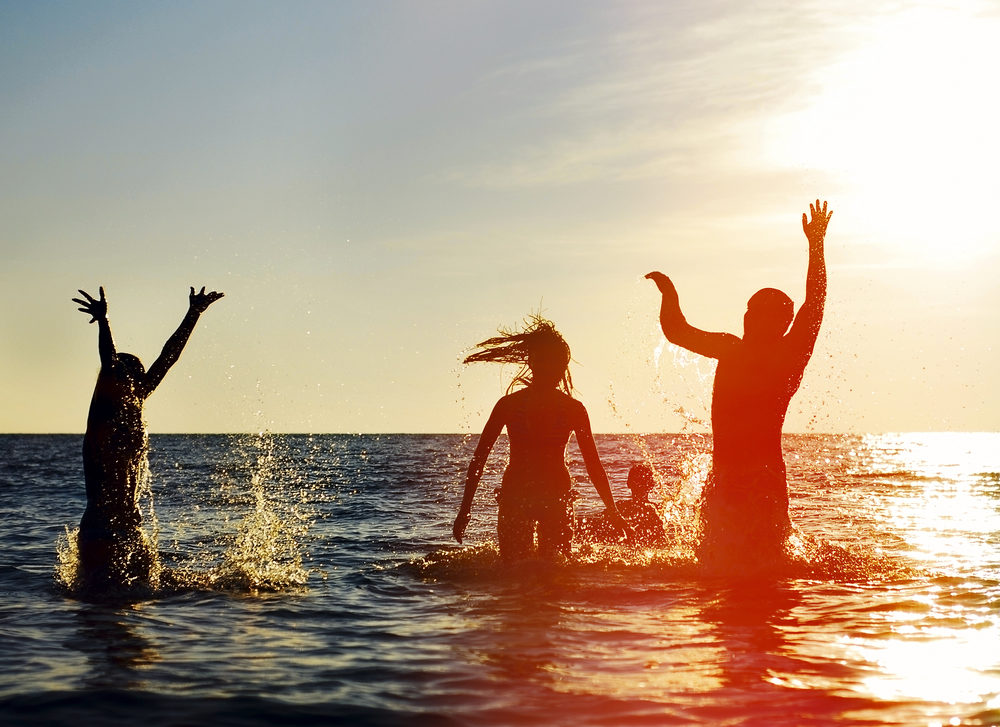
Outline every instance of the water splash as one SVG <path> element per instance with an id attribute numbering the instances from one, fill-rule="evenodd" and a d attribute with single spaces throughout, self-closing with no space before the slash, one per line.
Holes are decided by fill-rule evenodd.
<path id="1" fill-rule="evenodd" d="M 210 575 L 213 586 L 228 589 L 259 591 L 270 591 L 305 585 L 308 575 L 302 564 L 303 556 L 301 543 L 311 524 L 310 517 L 295 504 L 281 497 L 285 489 L 278 476 L 282 473 L 275 455 L 275 437 L 266 431 L 249 440 L 249 455 L 255 459 L 248 484 L 251 507 L 237 527 L 235 535 L 222 539 L 225 546 L 222 562 Z"/>
<path id="2" fill-rule="evenodd" d="M 711 454 L 696 449 L 682 458 L 677 465 L 680 475 L 663 498 L 660 511 L 664 527 L 664 539 L 656 543 L 638 545 L 596 536 L 584 526 L 576 529 L 572 551 L 569 556 L 507 563 L 501 559 L 496 543 L 490 540 L 461 547 L 442 548 L 406 564 L 419 578 L 433 580 L 489 582 L 535 576 L 552 571 L 560 578 L 570 578 L 596 572 L 613 573 L 625 580 L 640 583 L 646 578 L 713 579 L 736 580 L 811 579 L 836 582 L 899 581 L 917 577 L 921 572 L 905 559 L 885 552 L 876 544 L 858 542 L 844 545 L 808 535 L 794 526 L 781 552 L 766 556 L 751 552 L 737 553 L 722 562 L 701 562 L 697 553 L 701 534 L 700 511 L 701 489 L 711 465 Z"/>
<path id="3" fill-rule="evenodd" d="M 136 594 L 148 594 L 158 588 L 164 570 L 159 555 L 159 522 L 155 512 L 148 456 L 148 437 L 144 442 L 137 466 L 135 503 L 140 515 L 140 524 L 137 534 L 138 542 L 131 540 L 128 546 L 116 546 L 115 561 L 110 570 L 124 581 L 110 586 L 104 585 L 85 584 L 80 562 L 78 539 L 80 527 L 72 528 L 64 524 L 64 532 L 56 541 L 57 561 L 55 568 L 56 583 L 65 591 L 78 594 L 93 593 L 110 590 L 119 595 Z M 133 557 L 141 559 L 141 577 L 134 574 L 138 571 L 128 563 Z"/>
<path id="4" fill-rule="evenodd" d="M 69 525 L 64 525 L 65 534 L 59 536 L 56 543 L 57 561 L 55 568 L 55 576 L 57 584 L 66 590 L 72 592 L 79 589 L 79 580 L 78 576 L 79 562 L 77 539 L 79 528 L 70 529 Z"/>
<path id="5" fill-rule="evenodd" d="M 807 579 L 835 582 L 906 581 L 923 573 L 902 560 L 869 548 L 842 546 L 794 532 L 781 556 L 769 561 L 754 560 L 753 554 L 746 554 L 740 562 L 724 566 L 702 563 L 696 558 L 694 543 L 678 532 L 661 545 L 637 547 L 621 544 L 590 542 L 578 543 L 568 557 L 508 562 L 502 560 L 495 542 L 489 541 L 468 546 L 443 548 L 402 564 L 403 568 L 423 580 L 489 583 L 511 579 L 533 578 L 540 574 L 554 573 L 563 578 L 596 573 L 613 573 L 628 581 L 641 582 L 650 577 L 689 580 L 765 581 L 795 579 Z"/>
<path id="6" fill-rule="evenodd" d="M 288 459 L 277 454 L 274 436 L 266 432 L 233 440 L 233 464 L 214 471 L 209 482 L 189 484 L 211 488 L 212 508 L 195 507 L 168 524 L 173 536 L 169 553 L 160 551 L 161 524 L 154 508 L 153 490 L 147 456 L 143 457 L 137 496 L 143 515 L 143 540 L 155 557 L 148 582 L 130 584 L 125 588 L 89 594 L 80 581 L 77 538 L 79 529 L 67 527 L 57 541 L 56 581 L 73 596 L 119 596 L 152 597 L 180 591 L 205 590 L 248 592 L 275 591 L 305 586 L 309 576 L 303 565 L 303 543 L 315 513 L 304 504 L 310 494 Z"/>
<path id="7" fill-rule="evenodd" d="M 140 533 L 145 551 L 152 555 L 152 563 L 149 574 L 148 586 L 153 589 L 158 587 L 163 570 L 162 564 L 159 556 L 159 545 L 160 527 L 158 518 L 155 511 L 150 468 L 149 463 L 149 446 L 148 437 L 144 437 L 143 448 L 140 460 L 135 497 L 136 501 L 136 506 L 139 510 L 141 519 Z M 144 513 L 144 505 L 148 512 Z"/>

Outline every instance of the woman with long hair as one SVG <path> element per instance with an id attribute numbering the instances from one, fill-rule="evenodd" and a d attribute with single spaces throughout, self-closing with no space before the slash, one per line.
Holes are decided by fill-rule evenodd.
<path id="1" fill-rule="evenodd" d="M 472 503 L 492 446 L 506 426 L 509 440 L 509 459 L 500 487 L 497 532 L 501 557 L 507 560 L 525 558 L 533 553 L 536 530 L 538 555 L 569 554 L 573 530 L 573 499 L 572 480 L 565 462 L 565 449 L 571 433 L 575 433 L 589 477 L 606 506 L 610 523 L 627 533 L 628 527 L 616 508 L 609 482 L 597 450 L 586 409 L 572 394 L 573 388 L 568 366 L 571 358 L 569 346 L 550 321 L 534 315 L 522 331 L 500 329 L 499 335 L 478 344 L 477 350 L 464 359 L 464 363 L 485 362 L 515 363 L 521 367 L 504 396 L 496 404 L 482 432 L 467 473 L 463 500 L 453 527 L 453 536 L 460 544 L 470 519 Z"/>

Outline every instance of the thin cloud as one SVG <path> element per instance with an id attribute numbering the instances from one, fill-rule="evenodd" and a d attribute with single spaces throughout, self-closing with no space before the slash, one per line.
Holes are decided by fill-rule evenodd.
<path id="1" fill-rule="evenodd" d="M 536 99 L 507 114 L 506 125 L 514 128 L 506 143 L 494 147 L 492 157 L 442 171 L 440 178 L 465 185 L 495 189 L 567 185 L 598 181 L 633 181 L 682 174 L 711 174 L 738 167 L 756 153 L 757 129 L 778 110 L 786 107 L 809 78 L 815 78 L 815 65 L 830 61 L 830 43 L 818 44 L 807 30 L 818 18 L 795 13 L 790 5 L 780 16 L 788 22 L 766 21 L 747 9 L 680 25 L 669 13 L 646 13 L 631 21 L 638 24 L 603 37 L 595 27 L 578 31 L 585 34 L 546 50 L 547 55 L 521 59 L 491 73 L 482 82 L 504 96 Z"/>

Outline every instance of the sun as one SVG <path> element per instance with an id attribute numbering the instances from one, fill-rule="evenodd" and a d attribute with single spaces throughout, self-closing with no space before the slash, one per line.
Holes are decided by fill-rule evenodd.
<path id="1" fill-rule="evenodd" d="M 770 161 L 794 168 L 808 167 L 829 174 L 847 194 L 838 195 L 838 207 L 850 211 L 874 242 L 901 246 L 909 254 L 942 261 L 969 262 L 998 248 L 998 232 L 989 219 L 996 204 L 997 176 L 1000 165 L 1000 97 L 994 92 L 996 68 L 1000 68 L 1000 17 L 975 14 L 967 5 L 923 6 L 881 17 L 856 30 L 856 42 L 813 80 L 817 93 L 797 109 L 773 120 L 765 144 Z"/>

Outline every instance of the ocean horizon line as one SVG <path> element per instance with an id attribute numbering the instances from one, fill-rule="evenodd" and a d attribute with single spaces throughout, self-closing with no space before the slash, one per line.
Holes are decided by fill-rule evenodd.
<path id="1" fill-rule="evenodd" d="M 266 435 L 285 436 L 478 436 L 480 432 L 404 431 L 285 431 L 264 429 L 256 431 L 203 431 L 171 432 L 151 431 L 147 433 L 151 436 L 262 436 Z M 872 431 L 821 431 L 783 432 L 781 436 L 874 436 L 939 435 L 943 434 L 966 435 L 998 435 L 1000 431 L 976 430 L 894 430 Z M 593 432 L 600 436 L 639 436 L 662 435 L 712 437 L 711 431 L 617 431 Z M 84 436 L 84 432 L 32 431 L 12 432 L 0 432 L 0 436 Z M 504 432 L 501 436 L 508 436 Z"/>

